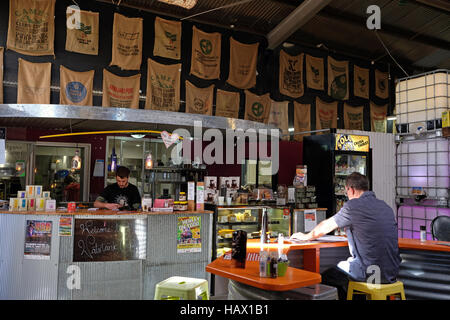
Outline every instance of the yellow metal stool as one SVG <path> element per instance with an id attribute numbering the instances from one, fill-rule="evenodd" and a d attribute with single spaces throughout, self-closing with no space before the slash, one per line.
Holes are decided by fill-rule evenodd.
<path id="1" fill-rule="evenodd" d="M 386 300 L 388 296 L 396 295 L 400 295 L 401 300 L 406 300 L 404 290 L 403 283 L 399 281 L 391 284 L 374 284 L 365 282 L 361 282 L 349 281 L 347 296 L 347 300 L 353 300 L 353 294 L 366 294 L 368 300 Z"/>
<path id="2" fill-rule="evenodd" d="M 208 281 L 204 279 L 191 278 L 185 277 L 174 276 L 162 281 L 156 285 L 154 300 L 209 300 L 210 296 L 209 297 Z"/>

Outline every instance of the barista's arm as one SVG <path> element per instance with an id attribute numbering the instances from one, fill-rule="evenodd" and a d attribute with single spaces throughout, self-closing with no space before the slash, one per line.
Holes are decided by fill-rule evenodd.
<path id="1" fill-rule="evenodd" d="M 105 198 L 104 198 L 101 196 L 99 196 L 94 203 L 94 207 L 97 208 L 102 208 L 110 210 L 118 209 L 119 208 L 119 204 L 115 203 L 107 203 Z"/>

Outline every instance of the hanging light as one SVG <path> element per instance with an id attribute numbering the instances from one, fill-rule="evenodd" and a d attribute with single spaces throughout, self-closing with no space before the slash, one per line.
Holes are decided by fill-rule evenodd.
<path id="1" fill-rule="evenodd" d="M 79 154 L 79 150 L 76 150 L 74 157 L 72 159 L 72 167 L 70 167 L 74 170 L 78 170 L 82 168 L 81 167 L 82 162 L 81 158 Z"/>
<path id="2" fill-rule="evenodd" d="M 145 169 L 152 169 L 153 167 L 153 161 L 151 152 L 149 152 L 146 157 L 145 162 Z"/>
<path id="3" fill-rule="evenodd" d="M 176 5 L 182 7 L 186 9 L 190 9 L 194 7 L 196 5 L 197 1 L 198 0 L 159 0 L 157 1 L 163 2 L 167 4 Z"/>

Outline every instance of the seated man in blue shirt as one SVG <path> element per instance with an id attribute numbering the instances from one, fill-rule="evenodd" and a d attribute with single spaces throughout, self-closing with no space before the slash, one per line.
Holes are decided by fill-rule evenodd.
<path id="1" fill-rule="evenodd" d="M 326 270 L 322 275 L 322 283 L 338 287 L 339 299 L 345 299 L 349 278 L 354 281 L 366 281 L 375 284 L 395 283 L 401 260 L 398 247 L 398 232 L 394 212 L 385 202 L 376 198 L 374 192 L 370 191 L 367 177 L 356 172 L 347 176 L 345 189 L 349 199 L 338 213 L 328 219 L 323 221 L 307 234 L 299 233 L 292 234 L 291 239 L 304 240 L 312 240 L 331 232 L 337 228 L 344 229 L 347 236 L 350 256 L 346 261 L 342 261 L 334 268 Z"/>

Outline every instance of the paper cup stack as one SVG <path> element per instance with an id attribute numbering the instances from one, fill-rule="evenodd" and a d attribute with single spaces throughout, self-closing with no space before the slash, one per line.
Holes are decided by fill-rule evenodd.
<path id="1" fill-rule="evenodd" d="M 56 200 L 51 200 L 49 191 L 43 191 L 42 185 L 27 185 L 25 191 L 18 191 L 17 198 L 10 198 L 9 212 L 10 211 L 56 211 Z"/>

